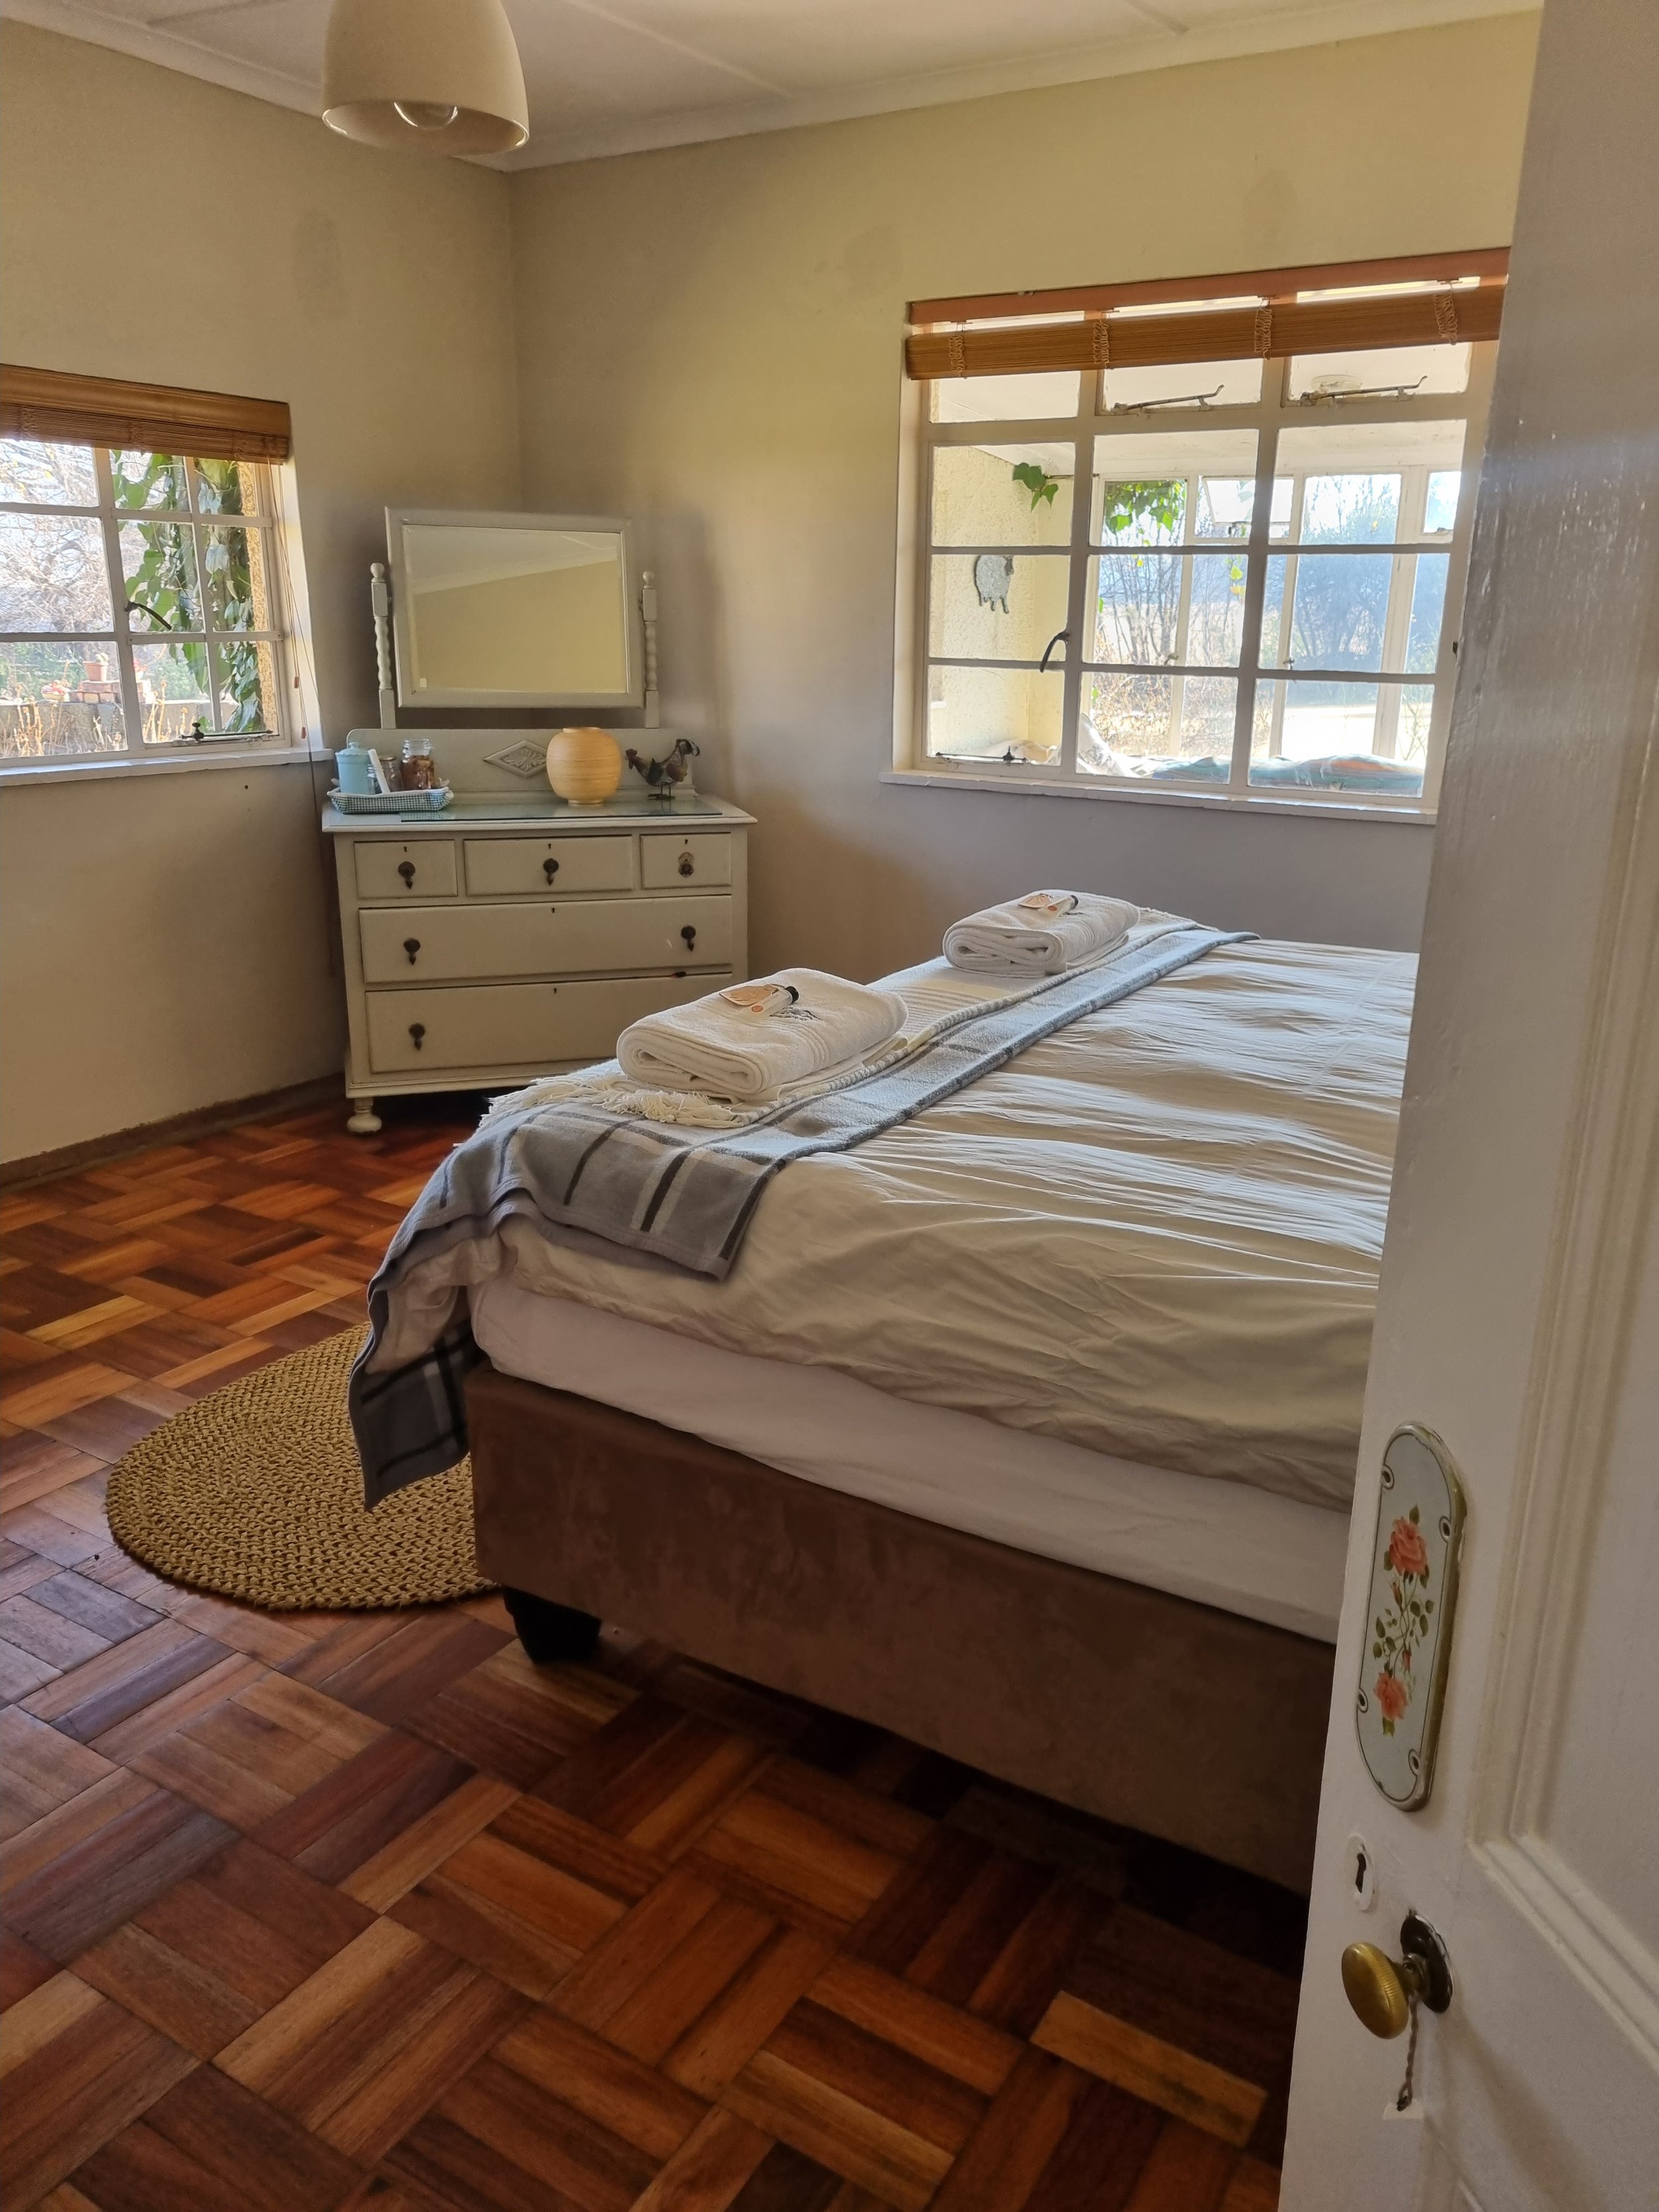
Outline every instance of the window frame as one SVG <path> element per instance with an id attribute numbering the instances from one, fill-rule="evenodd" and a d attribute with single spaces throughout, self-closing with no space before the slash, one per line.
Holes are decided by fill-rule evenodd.
<path id="1" fill-rule="evenodd" d="M 293 533 L 294 504 L 291 464 L 244 457 L 237 465 L 253 471 L 258 499 L 253 513 L 210 512 L 197 496 L 198 456 L 182 452 L 166 455 L 185 465 L 191 507 L 121 506 L 116 502 L 113 457 L 117 452 L 161 448 L 114 447 L 70 436 L 28 441 L 87 452 L 92 457 L 97 503 L 0 499 L 0 514 L 96 520 L 100 530 L 112 608 L 112 628 L 0 631 L 0 644 L 94 644 L 108 647 L 118 672 L 124 737 L 122 744 L 31 755 L 0 753 L 0 778 L 84 775 L 122 769 L 227 762 L 246 750 L 267 758 L 292 757 L 311 750 L 308 696 L 301 696 L 304 585 Z M 137 629 L 131 622 L 119 534 L 128 524 L 177 526 L 191 532 L 202 626 L 185 631 Z M 213 730 L 152 741 L 145 739 L 136 648 L 170 642 L 202 644 L 206 651 Z M 213 623 L 204 555 L 210 529 L 245 527 L 260 540 L 272 627 L 227 630 Z M 276 727 L 243 732 L 222 727 L 218 647 L 229 641 L 270 647 Z"/>
<path id="2" fill-rule="evenodd" d="M 1169 803 L 1425 817 L 1437 807 L 1462 625 L 1472 525 L 1498 341 L 1472 343 L 1467 388 L 1409 399 L 1344 399 L 1309 404 L 1289 394 L 1294 356 L 1264 359 L 1261 395 L 1255 402 L 1109 412 L 1104 398 L 1106 370 L 1078 371 L 1079 402 L 1074 415 L 1032 418 L 996 416 L 974 422 L 933 421 L 931 383 L 918 381 L 908 411 L 908 465 L 902 469 L 894 772 L 902 780 Z M 1277 681 L 1276 726 L 1290 693 L 1291 664 L 1261 659 L 1261 629 L 1270 557 L 1308 553 L 1391 554 L 1390 629 L 1401 592 L 1400 563 L 1424 552 L 1447 553 L 1449 566 L 1434 672 L 1320 671 L 1318 681 L 1372 685 L 1401 696 L 1409 685 L 1435 687 L 1421 794 L 1249 783 L 1257 687 Z M 1157 433 L 1254 430 L 1257 465 L 1249 533 L 1233 541 L 1198 538 L 1195 500 L 1189 492 L 1182 538 L 1162 549 L 1198 556 L 1201 547 L 1231 544 L 1248 559 L 1239 660 L 1226 666 L 1086 661 L 1069 646 L 1087 635 L 1090 564 L 1106 548 L 1093 532 L 1096 439 Z M 1033 666 L 931 652 L 932 574 L 935 554 L 975 557 L 985 551 L 1068 561 L 1067 642 L 1050 665 L 1062 684 L 1060 758 L 1046 763 L 933 754 L 927 750 L 931 672 L 937 666 Z M 1303 546 L 1270 529 L 1279 435 L 1285 428 L 1461 420 L 1466 425 L 1458 504 L 1449 535 L 1347 547 Z M 1227 781 L 1135 777 L 1079 768 L 1079 712 L 1088 678 L 1100 672 L 1236 679 L 1236 711 Z M 1064 546 L 933 544 L 934 461 L 940 449 L 989 444 L 1073 444 L 1071 532 Z M 1200 386 L 1212 365 L 1197 363 L 1191 373 Z M 1409 490 L 1402 471 L 1400 531 Z"/>

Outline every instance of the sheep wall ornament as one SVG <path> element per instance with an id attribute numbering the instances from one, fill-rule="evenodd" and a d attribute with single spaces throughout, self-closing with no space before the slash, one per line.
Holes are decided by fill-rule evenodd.
<path id="1" fill-rule="evenodd" d="M 1006 614 L 1008 611 L 1008 594 L 1012 581 L 1014 564 L 1012 557 L 1006 554 L 987 553 L 979 556 L 974 565 L 973 578 L 981 607 L 994 607 Z"/>

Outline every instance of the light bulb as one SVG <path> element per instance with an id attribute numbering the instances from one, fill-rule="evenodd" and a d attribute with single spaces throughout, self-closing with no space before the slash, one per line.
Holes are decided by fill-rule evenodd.
<path id="1" fill-rule="evenodd" d="M 332 0 L 324 55 L 322 108 L 327 126 L 359 143 L 433 157 L 464 157 L 512 151 L 526 143 L 528 118 L 522 70 L 502 0 Z"/>
<path id="2" fill-rule="evenodd" d="M 393 100 L 395 112 L 410 126 L 418 131 L 434 131 L 447 128 L 454 122 L 459 112 L 458 106 L 424 101 Z"/>

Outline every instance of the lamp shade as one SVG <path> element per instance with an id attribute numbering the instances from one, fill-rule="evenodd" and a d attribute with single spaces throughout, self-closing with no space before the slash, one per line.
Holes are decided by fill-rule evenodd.
<path id="1" fill-rule="evenodd" d="M 526 88 L 517 48 L 501 0 L 335 0 L 326 34 L 323 72 L 324 121 L 337 132 L 368 145 L 446 155 L 506 152 L 525 144 L 529 134 Z"/>

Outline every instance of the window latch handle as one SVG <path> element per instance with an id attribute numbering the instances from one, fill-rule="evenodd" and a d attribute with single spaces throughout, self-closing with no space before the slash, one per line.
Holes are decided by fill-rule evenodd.
<path id="1" fill-rule="evenodd" d="M 1069 638 L 1069 629 L 1062 629 L 1052 637 L 1044 649 L 1039 665 L 1039 672 L 1047 672 L 1051 657 L 1059 643 Z"/>

